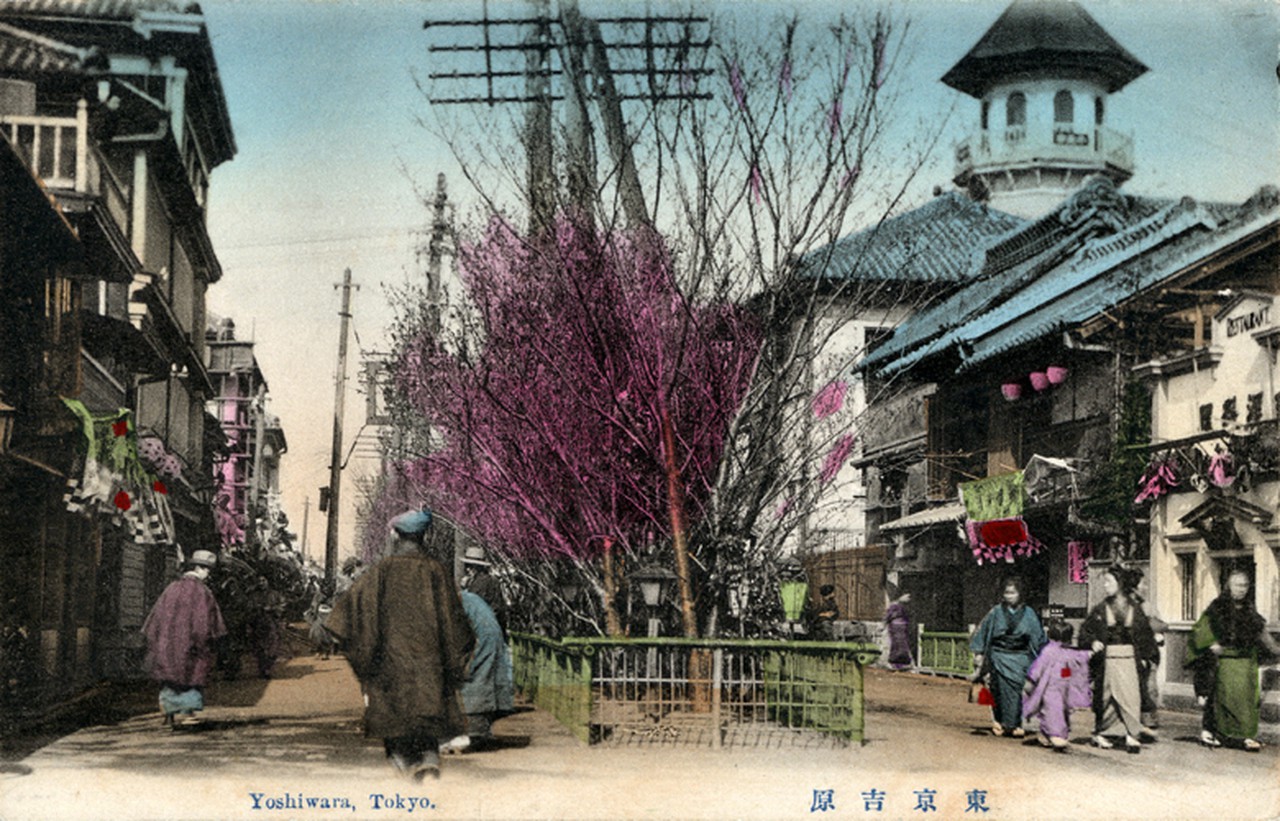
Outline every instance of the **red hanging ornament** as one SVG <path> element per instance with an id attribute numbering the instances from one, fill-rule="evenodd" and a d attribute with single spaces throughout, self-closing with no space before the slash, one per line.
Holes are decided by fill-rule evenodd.
<path id="1" fill-rule="evenodd" d="M 158 493 L 163 494 L 167 494 L 167 488 L 163 482 L 157 479 L 153 484 L 153 490 Z"/>
<path id="2" fill-rule="evenodd" d="M 126 419 L 121 419 L 111 424 L 114 435 L 118 437 L 125 436 L 128 431 L 128 423 Z"/>
<path id="3" fill-rule="evenodd" d="M 114 496 L 114 505 L 122 511 L 127 511 L 131 508 L 132 504 L 129 494 L 125 491 L 121 490 Z"/>

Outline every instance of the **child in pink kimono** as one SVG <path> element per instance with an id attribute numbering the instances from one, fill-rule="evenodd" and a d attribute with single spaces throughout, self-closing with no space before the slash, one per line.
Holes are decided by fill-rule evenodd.
<path id="1" fill-rule="evenodd" d="M 1023 714 L 1024 720 L 1033 716 L 1039 720 L 1039 743 L 1058 752 L 1067 752 L 1071 710 L 1091 708 L 1092 704 L 1088 665 L 1090 651 L 1069 647 L 1074 632 L 1072 626 L 1061 619 L 1052 619 L 1047 626 L 1046 632 L 1049 639 L 1028 670 L 1028 681 L 1024 687 Z"/>

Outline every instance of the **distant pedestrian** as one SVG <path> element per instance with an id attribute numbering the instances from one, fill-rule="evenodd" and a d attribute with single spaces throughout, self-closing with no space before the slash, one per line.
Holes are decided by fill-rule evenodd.
<path id="1" fill-rule="evenodd" d="M 395 535 L 390 554 L 358 577 L 346 593 L 338 597 L 324 626 L 339 640 L 366 696 L 365 734 L 383 739 L 386 756 L 399 772 L 419 782 L 427 775 L 439 776 L 439 743 L 464 731 L 465 721 L 459 703 L 459 693 L 466 676 L 468 655 L 476 640 L 452 579 L 442 564 L 424 552 L 424 537 L 432 519 L 428 511 L 408 511 L 390 522 Z"/>
<path id="2" fill-rule="evenodd" d="M 976 670 L 973 679 L 986 678 L 994 700 L 992 732 L 995 736 L 1025 737 L 1022 725 L 1022 694 L 1029 667 L 1047 640 L 1037 613 L 1023 602 L 1023 582 L 1014 576 L 1004 582 L 1001 602 L 988 612 L 971 639 L 970 645 Z"/>
<path id="3" fill-rule="evenodd" d="M 835 595 L 835 586 L 831 584 L 822 584 L 819 589 L 820 599 L 813 614 L 812 629 L 815 638 L 821 640 L 835 640 L 835 623 L 840 617 L 839 607 Z"/>
<path id="4" fill-rule="evenodd" d="M 1144 593 L 1144 579 L 1139 582 L 1132 597 L 1146 616 L 1152 631 L 1156 647 L 1157 659 L 1139 664 L 1139 671 L 1141 703 L 1141 725 L 1154 730 L 1159 727 L 1158 711 L 1159 703 L 1159 692 L 1157 672 L 1168 626 L 1166 622 L 1158 617 L 1153 604 Z"/>
<path id="5" fill-rule="evenodd" d="M 1280 657 L 1280 648 L 1266 630 L 1266 622 L 1257 609 L 1251 593 L 1252 586 L 1249 574 L 1238 568 L 1228 574 L 1225 591 L 1209 605 L 1193 627 L 1187 649 L 1186 664 L 1195 670 L 1194 683 L 1195 691 L 1203 711 L 1200 742 L 1209 747 L 1220 747 L 1224 738 L 1250 752 L 1257 752 L 1263 746 L 1256 740 L 1260 711 L 1259 656 L 1263 650 Z"/>
<path id="6" fill-rule="evenodd" d="M 282 631 L 280 624 L 283 607 L 282 597 L 278 592 L 271 589 L 266 578 L 259 575 L 249 597 L 249 611 L 247 628 L 249 636 L 249 642 L 256 662 L 259 678 L 270 678 L 275 665 L 283 651 Z"/>
<path id="7" fill-rule="evenodd" d="M 463 564 L 465 573 L 462 586 L 466 590 L 476 594 L 489 606 L 501 629 L 503 640 L 506 640 L 508 628 L 508 608 L 501 583 L 490 571 L 490 564 L 485 557 L 483 549 L 478 547 L 468 547 L 464 553 Z"/>
<path id="8" fill-rule="evenodd" d="M 1074 630 L 1070 624 L 1061 619 L 1052 619 L 1046 627 L 1048 639 L 1028 671 L 1023 702 L 1023 719 L 1036 718 L 1038 722 L 1038 739 L 1042 746 L 1050 747 L 1059 752 L 1066 752 L 1068 747 L 1071 711 L 1077 709 L 1089 709 L 1092 705 L 1088 665 L 1090 653 L 1071 646 Z"/>
<path id="9" fill-rule="evenodd" d="M 911 617 L 907 606 L 911 600 L 911 593 L 903 593 L 888 607 L 884 618 L 889 638 L 889 649 L 888 662 L 894 669 L 901 670 L 914 667 L 914 660 L 911 648 Z"/>
<path id="10" fill-rule="evenodd" d="M 1142 741 L 1155 741 L 1155 731 L 1141 725 L 1141 697 L 1139 665 L 1158 662 L 1159 653 L 1148 619 L 1133 596 L 1137 582 L 1137 574 L 1114 565 L 1102 574 L 1102 583 L 1106 598 L 1092 609 L 1081 628 L 1079 645 L 1094 652 L 1090 662 L 1095 716 L 1093 745 L 1107 750 L 1115 745 L 1106 738 L 1108 730 L 1119 720 L 1125 727 L 1125 752 L 1140 753 Z"/>
<path id="11" fill-rule="evenodd" d="M 147 646 L 145 664 L 152 678 L 161 684 L 159 703 L 166 723 L 176 728 L 197 723 L 194 714 L 204 708 L 203 691 L 215 662 L 215 643 L 227 633 L 220 609 L 206 581 L 217 560 L 216 553 L 196 549 L 186 561 L 187 569 L 181 577 L 168 585 L 154 604 L 142 627 Z"/>
<path id="12" fill-rule="evenodd" d="M 463 591 L 460 597 L 476 638 L 476 644 L 465 682 L 462 687 L 463 706 L 467 716 L 467 733 L 454 738 L 445 748 L 450 752 L 456 752 L 469 748 L 473 750 L 481 748 L 493 742 L 492 723 L 514 711 L 514 682 L 510 653 L 495 615 L 483 598 L 469 591 Z"/>
<path id="13" fill-rule="evenodd" d="M 309 635 L 316 653 L 326 660 L 330 658 L 334 648 L 333 637 L 324 626 L 324 622 L 332 611 L 332 599 L 333 583 L 326 579 L 323 583 L 316 585 L 308 608 L 304 616 L 309 626 Z"/>

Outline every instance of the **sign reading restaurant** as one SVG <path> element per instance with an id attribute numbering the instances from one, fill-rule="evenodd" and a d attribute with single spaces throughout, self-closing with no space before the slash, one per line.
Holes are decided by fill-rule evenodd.
<path id="1" fill-rule="evenodd" d="M 1226 337 L 1232 337 L 1242 333 L 1252 331 L 1270 324 L 1270 314 L 1271 304 L 1262 304 L 1236 315 L 1226 317 Z"/>

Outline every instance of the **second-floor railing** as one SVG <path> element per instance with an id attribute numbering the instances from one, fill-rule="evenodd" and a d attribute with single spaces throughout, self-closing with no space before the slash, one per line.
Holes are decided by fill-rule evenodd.
<path id="1" fill-rule="evenodd" d="M 87 104 L 81 100 L 74 117 L 56 117 L 36 115 L 11 115 L 0 117 L 0 125 L 11 142 L 35 175 L 49 188 L 83 192 L 88 190 L 88 149 Z"/>

